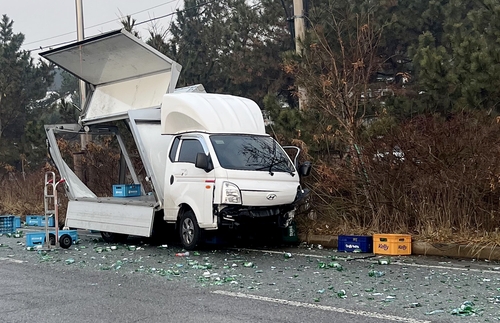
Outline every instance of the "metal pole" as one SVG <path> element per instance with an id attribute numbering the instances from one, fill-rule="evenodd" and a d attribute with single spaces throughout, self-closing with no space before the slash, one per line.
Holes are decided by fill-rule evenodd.
<path id="1" fill-rule="evenodd" d="M 75 0 L 76 11 L 77 33 L 77 41 L 81 41 L 84 40 L 84 30 L 83 9 L 83 5 L 82 0 Z M 86 99 L 86 91 L 85 82 L 82 80 L 79 81 L 80 97 L 80 107 L 83 112 L 84 108 Z M 81 48 L 80 46 L 80 56 L 81 54 Z M 82 59 L 81 56 L 80 59 Z"/>
<path id="2" fill-rule="evenodd" d="M 304 11 L 303 0 L 293 0 L 294 12 L 294 18 L 295 40 L 296 51 L 300 56 L 302 53 L 302 46 L 301 42 L 305 37 L 305 26 Z M 303 109 L 306 98 L 306 93 L 304 88 L 299 86 L 298 88 L 299 110 Z"/>
<path id="3" fill-rule="evenodd" d="M 83 9 L 83 5 L 82 0 L 75 0 L 76 15 L 77 31 L 77 41 L 84 41 L 84 28 Z M 85 103 L 86 105 L 86 85 L 84 81 L 80 79 L 79 83 L 80 95 L 80 103 L 81 113 L 80 117 L 84 116 L 86 112 Z M 82 152 L 85 151 L 88 144 L 91 140 L 91 137 L 88 133 L 80 134 L 81 150 Z M 81 158 L 77 158 L 75 161 L 75 169 L 79 169 L 80 171 L 77 176 L 86 183 L 83 174 L 82 163 Z M 79 49 L 80 57 L 80 72 L 81 74 L 83 69 L 82 65 L 83 57 L 82 48 L 80 45 Z M 74 155 L 74 157 L 81 157 Z"/>

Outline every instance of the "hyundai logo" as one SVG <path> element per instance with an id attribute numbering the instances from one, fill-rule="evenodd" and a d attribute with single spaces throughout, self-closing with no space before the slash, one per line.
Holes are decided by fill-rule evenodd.
<path id="1" fill-rule="evenodd" d="M 268 200 L 272 200 L 276 199 L 277 195 L 276 197 L 276 194 L 268 194 L 267 197 Z"/>

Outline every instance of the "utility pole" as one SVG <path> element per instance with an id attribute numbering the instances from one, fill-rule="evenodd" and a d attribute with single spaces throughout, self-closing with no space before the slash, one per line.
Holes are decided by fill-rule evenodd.
<path id="1" fill-rule="evenodd" d="M 73 153 L 73 157 L 75 169 L 75 173 L 81 180 L 85 182 L 83 165 L 83 161 L 82 161 L 85 150 L 88 143 L 90 141 L 89 134 L 85 133 L 80 135 L 81 151 Z M 81 41 L 84 40 L 84 30 L 83 9 L 83 5 L 82 0 L 75 0 L 77 33 L 77 41 Z M 82 115 L 85 111 L 86 91 L 86 85 L 84 81 L 80 79 L 79 83 L 80 99 L 80 109 Z M 79 49 L 80 53 L 80 62 L 82 62 L 82 49 L 81 45 Z M 82 69 L 82 65 L 80 63 L 80 69 Z"/>
<path id="2" fill-rule="evenodd" d="M 76 12 L 77 34 L 77 41 L 81 41 L 84 40 L 84 30 L 83 9 L 83 5 L 82 0 L 75 0 Z M 80 97 L 80 106 L 82 111 L 84 111 L 84 109 L 86 98 L 86 89 L 85 82 L 82 80 L 79 81 Z M 80 60 L 82 59 L 81 54 L 81 46 L 80 49 Z"/>
<path id="3" fill-rule="evenodd" d="M 299 55 L 302 55 L 302 46 L 301 41 L 303 41 L 305 37 L 305 28 L 304 9 L 303 0 L 293 0 L 294 14 L 295 43 L 296 51 Z M 303 110 L 306 100 L 306 93 L 304 88 L 299 86 L 298 88 L 299 110 Z"/>
<path id="4" fill-rule="evenodd" d="M 304 39 L 305 35 L 305 28 L 304 11 L 303 0 L 293 0 L 294 14 L 294 22 L 295 36 L 295 40 L 296 52 L 299 54 L 303 53 L 302 52 L 302 46 L 300 42 L 300 41 Z"/>

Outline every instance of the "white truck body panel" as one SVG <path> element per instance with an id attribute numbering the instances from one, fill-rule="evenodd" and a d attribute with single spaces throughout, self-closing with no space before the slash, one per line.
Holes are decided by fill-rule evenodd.
<path id="1" fill-rule="evenodd" d="M 265 128 L 261 111 L 258 105 L 254 101 L 244 98 L 228 95 L 218 94 L 218 95 L 202 93 L 175 93 L 164 95 L 163 99 L 161 116 L 162 130 L 162 134 L 173 134 L 185 132 L 234 133 L 265 134 Z"/>
<path id="2" fill-rule="evenodd" d="M 153 223 L 154 210 L 152 206 L 155 202 L 154 200 L 150 201 L 142 201 L 120 198 L 101 198 L 97 200 L 93 199 L 85 200 L 69 200 L 68 205 L 66 226 L 71 227 L 110 232 L 150 237 Z"/>
<path id="3" fill-rule="evenodd" d="M 143 160 L 147 160 L 150 165 L 149 174 L 150 179 L 153 183 L 160 207 L 163 205 L 164 187 L 164 183 L 166 168 L 166 163 L 168 156 L 168 149 L 171 139 L 169 136 L 161 135 L 161 127 L 159 121 L 156 123 L 135 121 L 138 133 L 136 137 L 136 141 L 140 141 L 138 145 Z"/>
<path id="4" fill-rule="evenodd" d="M 70 199 L 87 198 L 95 198 L 97 197 L 78 177 L 62 158 L 59 149 L 55 140 L 54 129 L 50 128 L 47 130 L 47 136 L 50 143 L 49 147 L 49 151 L 58 168 L 61 177 L 65 179 L 67 192 Z M 58 126 L 61 128 L 68 128 L 68 131 L 76 131 L 76 125 L 72 125 L 75 127 L 64 126 Z"/>
<path id="5" fill-rule="evenodd" d="M 166 73 L 156 74 L 135 79 L 128 80 L 118 83 L 114 83 L 100 86 L 96 88 L 91 98 L 86 116 L 82 121 L 88 123 L 110 115 L 118 114 L 135 109 L 141 109 L 147 107 L 161 106 L 163 96 L 169 85 L 170 72 Z"/>
<path id="6" fill-rule="evenodd" d="M 81 117 L 83 123 L 96 123 L 101 118 L 106 118 L 133 109 L 147 108 L 161 105 L 163 94 L 174 92 L 181 68 L 179 64 L 169 58 L 122 29 L 108 33 L 66 46 L 44 52 L 40 55 L 90 84 L 94 86 L 94 93 L 88 98 Z"/>

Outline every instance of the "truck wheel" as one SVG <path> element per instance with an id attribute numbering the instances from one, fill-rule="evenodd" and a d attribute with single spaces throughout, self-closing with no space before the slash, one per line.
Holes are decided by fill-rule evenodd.
<path id="1" fill-rule="evenodd" d="M 185 212 L 181 216 L 179 223 L 179 233 L 182 245 L 187 250 L 191 250 L 195 249 L 199 242 L 200 241 L 201 231 L 198 225 L 194 212 L 190 210 Z"/>
<path id="2" fill-rule="evenodd" d="M 128 236 L 127 234 L 123 234 L 107 232 L 101 231 L 101 235 L 104 241 L 108 243 L 123 243 L 127 240 Z"/>
<path id="3" fill-rule="evenodd" d="M 67 234 L 63 234 L 59 239 L 59 243 L 61 248 L 67 249 L 71 246 L 73 241 L 72 240 L 71 236 Z"/>

